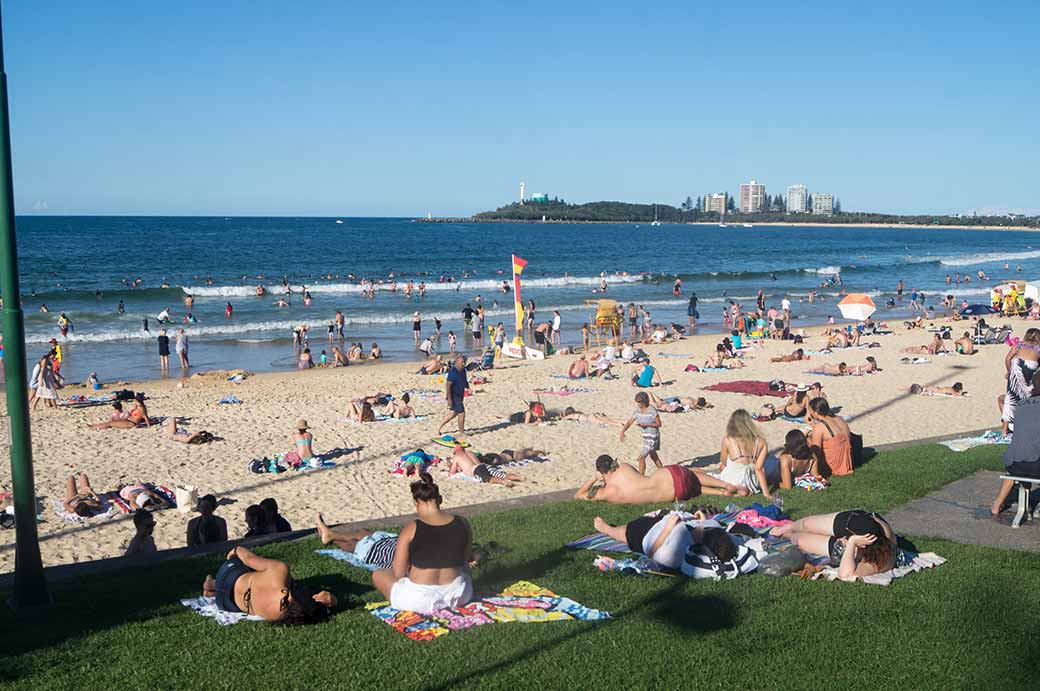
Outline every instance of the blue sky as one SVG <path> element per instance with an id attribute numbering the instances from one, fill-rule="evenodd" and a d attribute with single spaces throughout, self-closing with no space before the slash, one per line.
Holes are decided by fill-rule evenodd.
<path id="1" fill-rule="evenodd" d="M 672 203 L 712 191 L 732 191 L 753 176 L 773 194 L 797 183 L 839 196 L 846 210 L 913 212 L 1040 208 L 1036 180 L 1039 47 L 1026 30 L 1040 26 L 1039 3 L 896 2 L 848 3 L 596 2 L 365 3 L 361 2 L 21 2 L 4 3 L 4 32 L 12 115 L 16 201 L 18 212 L 219 215 L 468 215 L 515 199 L 518 184 L 572 201 L 607 199 Z"/>

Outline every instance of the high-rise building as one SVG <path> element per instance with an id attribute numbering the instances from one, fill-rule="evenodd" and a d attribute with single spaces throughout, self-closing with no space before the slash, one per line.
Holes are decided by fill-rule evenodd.
<path id="1" fill-rule="evenodd" d="M 764 210 L 765 192 L 765 186 L 757 183 L 754 179 L 749 182 L 741 184 L 740 189 L 739 210 L 743 213 L 759 213 Z"/>
<path id="2" fill-rule="evenodd" d="M 723 213 L 726 205 L 726 195 L 723 193 L 709 193 L 704 196 L 703 203 L 703 212 L 710 212 Z"/>
<path id="3" fill-rule="evenodd" d="M 833 194 L 815 193 L 812 196 L 812 213 L 815 215 L 833 215 Z"/>
<path id="4" fill-rule="evenodd" d="M 794 185 L 787 188 L 787 213 L 805 213 L 808 211 L 807 204 L 808 193 L 807 188 L 803 185 Z"/>

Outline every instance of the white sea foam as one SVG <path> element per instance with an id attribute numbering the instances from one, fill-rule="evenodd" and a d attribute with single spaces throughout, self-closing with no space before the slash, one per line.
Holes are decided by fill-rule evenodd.
<path id="1" fill-rule="evenodd" d="M 802 269 L 803 272 L 810 273 L 814 273 L 820 275 L 832 275 L 841 273 L 843 267 L 839 266 L 821 266 L 823 267 L 809 268 Z"/>
<path id="2" fill-rule="evenodd" d="M 947 266 L 965 266 L 977 264 L 1004 262 L 1012 262 L 1024 260 L 1040 258 L 1040 250 L 1012 253 L 998 252 L 949 256 L 938 258 L 941 264 Z"/>
<path id="3" fill-rule="evenodd" d="M 278 320 L 251 322 L 223 322 L 211 324 L 195 324 L 182 326 L 190 338 L 201 337 L 208 339 L 224 337 L 246 342 L 264 342 L 271 339 L 256 338 L 254 334 L 263 333 L 282 332 L 283 337 L 288 338 L 294 328 L 302 324 L 310 326 L 312 337 L 323 337 L 328 318 L 312 320 L 302 318 L 293 320 Z M 160 326 L 149 332 L 139 329 L 111 329 L 94 332 L 72 332 L 64 341 L 71 343 L 85 343 L 135 341 L 145 341 L 156 338 Z M 344 321 L 348 331 L 350 327 L 381 326 L 411 324 L 413 312 L 409 311 L 396 312 L 346 317 Z M 569 304 L 557 305 L 543 304 L 536 312 L 539 320 L 550 320 L 553 308 L 564 312 L 594 311 L 594 307 L 583 304 Z M 498 320 L 509 322 L 515 313 L 511 303 L 494 309 L 484 309 L 488 325 Z M 438 318 L 447 324 L 461 319 L 461 311 L 443 312 L 421 312 L 424 325 L 432 325 L 433 319 Z M 27 334 L 26 341 L 36 343 L 46 343 L 53 335 L 48 325 L 45 330 Z M 675 306 L 686 303 L 685 299 L 668 299 L 641 301 L 642 306 Z M 165 326 L 172 337 L 182 325 L 174 323 Z M 251 338 L 237 338 L 243 334 L 250 334 Z"/>
<path id="4" fill-rule="evenodd" d="M 604 279 L 608 284 L 637 283 L 642 281 L 643 277 L 639 275 L 608 275 L 602 279 L 598 276 L 590 277 L 581 277 L 571 276 L 563 277 L 522 279 L 521 287 L 542 288 L 561 288 L 571 286 L 596 286 Z M 426 282 L 426 290 L 430 292 L 439 291 L 498 291 L 504 281 L 512 284 L 511 277 L 503 274 L 501 278 L 491 279 L 465 279 L 450 283 Z M 248 297 L 255 296 L 255 284 L 240 286 L 182 286 L 183 293 L 201 297 Z M 367 285 L 352 283 L 309 283 L 306 289 L 312 293 L 358 294 L 367 289 Z M 267 294 L 282 295 L 288 291 L 282 285 L 265 286 Z M 375 284 L 377 291 L 391 292 L 391 284 L 387 282 Z M 397 282 L 397 291 L 402 293 L 409 279 L 405 278 Z M 302 285 L 291 285 L 293 294 L 301 295 L 304 289 Z M 418 286 L 420 280 L 413 279 L 414 285 Z"/>

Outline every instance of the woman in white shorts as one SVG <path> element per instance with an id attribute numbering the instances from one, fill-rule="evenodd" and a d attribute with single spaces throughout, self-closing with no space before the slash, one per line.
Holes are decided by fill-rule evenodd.
<path id="1" fill-rule="evenodd" d="M 464 518 L 444 512 L 440 507 L 442 500 L 438 487 L 428 473 L 421 473 L 418 481 L 411 484 L 411 492 L 415 502 L 418 519 L 405 526 L 398 537 L 392 569 L 381 569 L 373 573 L 373 585 L 389 599 L 392 608 L 426 614 L 430 614 L 438 610 L 466 604 L 472 598 L 472 584 L 468 567 L 472 560 L 472 533 L 469 524 Z"/>

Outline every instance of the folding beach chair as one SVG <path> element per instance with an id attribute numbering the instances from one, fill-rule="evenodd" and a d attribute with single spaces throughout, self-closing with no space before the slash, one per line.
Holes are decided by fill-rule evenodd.
<path id="1" fill-rule="evenodd" d="M 481 371 L 494 369 L 495 355 L 495 349 L 491 348 L 487 348 L 483 352 L 481 361 L 478 365 L 477 370 Z"/>

